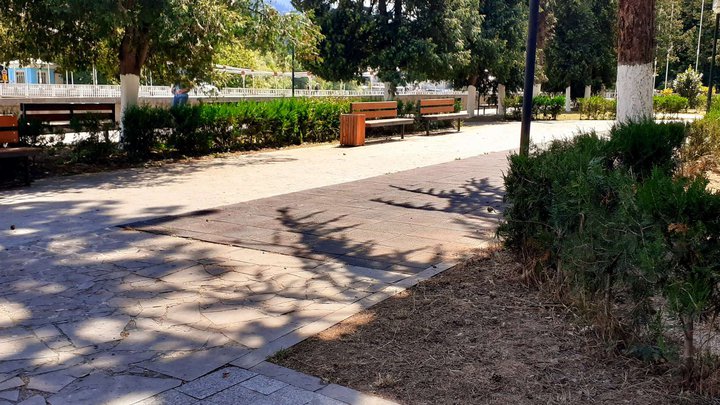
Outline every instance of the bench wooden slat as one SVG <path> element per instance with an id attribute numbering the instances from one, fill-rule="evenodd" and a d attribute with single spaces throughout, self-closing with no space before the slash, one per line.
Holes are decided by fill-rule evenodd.
<path id="1" fill-rule="evenodd" d="M 430 107 L 422 107 L 421 110 L 421 115 L 430 114 L 450 113 L 454 113 L 455 111 L 454 105 L 450 106 L 446 106 Z"/>
<path id="2" fill-rule="evenodd" d="M 449 105 L 454 106 L 455 102 L 455 99 L 449 98 L 445 99 L 425 99 L 421 100 L 421 107 L 443 106 L 445 106 Z"/>
<path id="3" fill-rule="evenodd" d="M 13 116 L 0 116 L 0 143 L 15 143 L 19 142 L 18 122 L 17 117 Z"/>
<path id="4" fill-rule="evenodd" d="M 63 104 L 59 103 L 38 104 L 28 103 L 23 103 L 22 108 L 23 111 L 69 111 L 72 109 L 74 111 L 114 111 L 115 107 L 115 104 L 107 103 L 67 103 Z"/>
<path id="5" fill-rule="evenodd" d="M 389 118 L 393 118 L 397 117 L 397 110 L 379 110 L 375 111 L 366 111 L 354 112 L 356 113 L 365 115 L 366 119 Z"/>
<path id="6" fill-rule="evenodd" d="M 92 118 L 102 120 L 114 120 L 114 114 L 104 113 L 78 113 L 74 114 L 64 113 L 50 113 L 46 114 L 28 114 L 25 116 L 28 121 L 53 122 L 67 122 L 73 119 L 81 120 Z"/>
<path id="7" fill-rule="evenodd" d="M 353 112 L 359 112 L 371 110 L 396 109 L 397 109 L 397 102 L 393 101 L 387 102 L 368 102 L 352 103 L 351 108 Z"/>

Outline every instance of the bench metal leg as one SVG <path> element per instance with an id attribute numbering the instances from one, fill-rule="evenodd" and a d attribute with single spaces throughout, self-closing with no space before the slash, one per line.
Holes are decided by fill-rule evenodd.
<path id="1" fill-rule="evenodd" d="M 457 131 L 460 132 L 461 130 L 461 120 L 458 120 L 457 125 Z"/>
<path id="2" fill-rule="evenodd" d="M 401 139 L 404 139 L 405 130 L 405 126 L 404 123 L 401 127 Z"/>
<path id="3" fill-rule="evenodd" d="M 430 134 L 430 122 L 428 119 L 426 122 L 426 136 L 429 136 Z"/>
<path id="4" fill-rule="evenodd" d="M 29 186 L 31 183 L 31 168 L 30 157 L 28 156 L 26 157 L 25 158 L 25 185 Z"/>

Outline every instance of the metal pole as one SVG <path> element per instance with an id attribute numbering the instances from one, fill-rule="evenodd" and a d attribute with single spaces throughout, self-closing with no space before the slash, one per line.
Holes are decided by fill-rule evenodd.
<path id="1" fill-rule="evenodd" d="M 698 40 L 696 56 L 695 71 L 698 71 L 699 60 L 700 50 L 702 32 L 703 24 L 704 12 L 705 0 L 702 0 L 701 11 L 699 29 L 698 36 Z"/>
<path id="2" fill-rule="evenodd" d="M 673 47 L 673 43 L 672 38 L 670 44 L 670 45 L 667 51 L 666 68 L 665 78 L 664 89 L 666 90 L 668 86 L 669 63 L 669 58 Z M 674 18 L 674 1 L 671 5 L 671 22 Z"/>
<path id="3" fill-rule="evenodd" d="M 525 80 L 524 89 L 522 119 L 520 146 L 520 154 L 524 156 L 529 156 L 530 136 L 530 129 L 532 117 L 532 101 L 535 74 L 536 54 L 539 13 L 539 0 L 529 0 L 530 9 L 528 39 L 527 43 L 526 58 Z"/>
<path id="4" fill-rule="evenodd" d="M 714 68 L 717 51 L 717 46 L 718 28 L 720 24 L 720 14 L 716 14 L 715 28 L 714 32 L 713 47 L 710 69 L 708 85 L 707 107 L 706 111 L 709 112 L 711 107 L 712 101 L 712 93 L 714 85 Z"/>
<path id="5" fill-rule="evenodd" d="M 291 95 L 294 99 L 295 95 L 295 46 L 296 45 L 292 44 L 291 49 L 291 70 L 292 68 L 291 79 L 292 83 L 291 84 Z"/>

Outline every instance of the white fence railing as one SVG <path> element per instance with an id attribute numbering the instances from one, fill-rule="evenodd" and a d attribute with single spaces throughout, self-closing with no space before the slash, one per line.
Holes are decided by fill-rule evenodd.
<path id="1" fill-rule="evenodd" d="M 9 98 L 120 98 L 120 86 L 110 85 L 70 85 L 58 84 L 54 85 L 40 84 L 0 84 L 0 97 Z M 292 93 L 291 89 L 264 89 L 242 88 L 227 88 L 219 89 L 202 87 L 193 89 L 191 95 L 200 98 L 284 97 L 290 97 Z M 313 90 L 295 89 L 295 95 L 299 97 L 366 97 L 380 96 L 384 94 L 383 90 Z M 171 97 L 170 86 L 140 86 L 140 97 L 152 98 Z M 397 95 L 436 95 L 464 97 L 468 93 L 449 90 L 433 91 L 421 90 L 400 90 Z"/>

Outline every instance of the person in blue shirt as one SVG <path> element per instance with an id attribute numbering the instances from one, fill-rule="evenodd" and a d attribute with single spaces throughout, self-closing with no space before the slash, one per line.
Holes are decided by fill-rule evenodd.
<path id="1" fill-rule="evenodd" d="M 171 91 L 173 95 L 172 107 L 178 107 L 187 104 L 189 97 L 190 86 L 183 82 L 178 82 L 173 86 Z"/>

